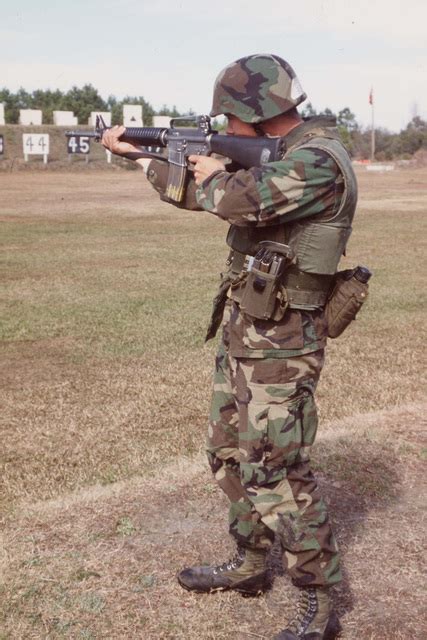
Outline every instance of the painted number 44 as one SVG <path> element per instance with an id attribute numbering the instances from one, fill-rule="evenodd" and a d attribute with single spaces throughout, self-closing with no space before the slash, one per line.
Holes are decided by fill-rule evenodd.
<path id="1" fill-rule="evenodd" d="M 28 134 L 23 134 L 23 151 L 25 156 L 38 154 L 47 157 L 49 153 L 49 134 L 36 134 L 30 133 Z"/>
<path id="2" fill-rule="evenodd" d="M 42 154 L 46 153 L 47 145 L 45 138 L 43 136 L 39 136 L 36 138 L 30 137 L 27 138 L 25 145 L 28 153 L 38 153 Z"/>

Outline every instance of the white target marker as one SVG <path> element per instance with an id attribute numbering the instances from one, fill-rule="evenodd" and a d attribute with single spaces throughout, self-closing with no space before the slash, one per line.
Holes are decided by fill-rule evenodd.
<path id="1" fill-rule="evenodd" d="M 28 133 L 23 135 L 23 148 L 24 158 L 27 163 L 28 159 L 28 155 L 43 155 L 43 160 L 46 165 L 48 161 L 49 149 L 49 134 L 40 134 Z"/>

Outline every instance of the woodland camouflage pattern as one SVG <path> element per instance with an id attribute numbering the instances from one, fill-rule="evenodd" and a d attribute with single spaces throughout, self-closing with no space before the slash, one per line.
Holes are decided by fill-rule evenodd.
<path id="1" fill-rule="evenodd" d="M 266 358 L 275 358 L 282 359 L 304 355 L 324 349 L 326 345 L 327 333 L 326 319 L 323 310 L 319 310 L 309 313 L 288 309 L 282 321 L 258 320 L 240 312 L 239 305 L 229 302 L 226 309 L 227 326 L 224 331 L 227 349 L 231 356 L 238 358 L 246 357 L 259 359 Z"/>
<path id="2" fill-rule="evenodd" d="M 282 321 L 256 320 L 242 313 L 236 301 L 228 300 L 225 309 L 223 332 L 216 361 L 207 450 L 211 467 L 217 481 L 230 500 L 230 531 L 238 543 L 250 548 L 268 549 L 278 540 L 284 550 L 283 563 L 297 586 L 330 586 L 341 579 L 337 546 L 329 524 L 327 511 L 310 468 L 310 448 L 314 441 L 317 428 L 317 416 L 314 395 L 323 363 L 327 329 L 323 308 L 312 311 L 287 310 Z M 312 216 L 320 221 L 329 219 L 339 207 L 344 189 L 343 177 L 334 159 L 323 149 L 297 147 L 321 133 L 322 123 L 319 119 L 319 129 L 311 123 L 303 123 L 287 136 L 289 150 L 283 160 L 255 168 L 235 172 L 217 171 L 197 188 L 191 178 L 182 207 L 193 209 L 205 209 L 234 225 L 252 230 L 263 237 L 280 241 L 276 232 L 286 233 L 287 224 Z M 167 176 L 160 163 L 153 161 L 149 167 L 148 178 L 159 193 L 163 194 Z"/>
<path id="3" fill-rule="evenodd" d="M 290 65 L 280 57 L 267 54 L 259 54 L 244 57 L 234 62 L 221 71 L 215 82 L 212 108 L 210 115 L 229 114 L 235 115 L 245 122 L 252 123 L 258 123 L 288 111 L 306 99 L 306 95 L 303 91 L 294 71 Z"/>
<path id="4" fill-rule="evenodd" d="M 225 171 L 217 172 L 207 179 L 196 192 L 197 201 L 200 206 L 231 223 L 244 224 L 255 223 L 259 226 L 271 225 L 333 211 L 340 201 L 343 189 L 343 182 L 336 164 L 332 157 L 323 150 L 307 148 L 290 152 L 284 160 L 245 170 L 229 173 Z"/>
<path id="5" fill-rule="evenodd" d="M 215 478 L 230 500 L 229 522 L 231 534 L 239 544 L 253 548 L 270 548 L 275 538 L 279 540 L 284 550 L 283 563 L 297 586 L 322 586 L 334 584 L 341 579 L 336 543 L 329 525 L 327 511 L 309 467 L 310 448 L 314 441 L 317 428 L 317 413 L 313 396 L 324 360 L 323 349 L 292 357 L 283 358 L 269 358 L 264 351 L 262 359 L 251 357 L 234 357 L 230 355 L 230 325 L 235 304 L 230 302 L 227 306 L 222 342 L 217 354 L 207 447 L 209 461 Z"/>

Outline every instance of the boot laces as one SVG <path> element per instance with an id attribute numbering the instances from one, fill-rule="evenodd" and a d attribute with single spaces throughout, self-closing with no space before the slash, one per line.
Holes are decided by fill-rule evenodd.
<path id="1" fill-rule="evenodd" d="M 299 600 L 297 603 L 297 610 L 295 616 L 288 625 L 287 630 L 291 631 L 300 639 L 304 638 L 305 633 L 316 615 L 318 609 L 317 598 L 315 589 L 305 589 L 301 592 Z"/>
<path id="2" fill-rule="evenodd" d="M 213 570 L 213 572 L 216 576 L 218 573 L 222 573 L 226 571 L 231 571 L 236 569 L 241 566 L 244 560 L 244 553 L 242 550 L 238 550 L 236 554 L 230 559 L 222 564 L 217 566 Z"/>

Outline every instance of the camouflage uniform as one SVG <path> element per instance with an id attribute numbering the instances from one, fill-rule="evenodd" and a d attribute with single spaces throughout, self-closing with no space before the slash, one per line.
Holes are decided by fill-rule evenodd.
<path id="1" fill-rule="evenodd" d="M 233 270 L 234 250 L 229 271 L 223 279 L 223 286 L 216 300 L 215 326 L 224 311 L 222 335 L 216 360 L 207 447 L 209 460 L 215 478 L 230 500 L 229 522 L 231 534 L 239 544 L 250 548 L 269 549 L 277 539 L 283 548 L 283 564 L 297 586 L 329 586 L 341 580 L 337 547 L 328 519 L 327 511 L 310 468 L 310 448 L 314 441 L 317 428 L 317 415 L 314 395 L 324 360 L 327 330 L 322 304 L 313 304 L 308 300 L 290 306 L 281 321 L 255 319 L 240 311 L 238 288 L 229 287 L 237 273 Z M 238 236 L 239 253 L 253 253 L 260 239 L 288 242 L 294 228 L 307 220 L 329 221 L 340 208 L 347 187 L 337 157 L 321 144 L 324 136 L 338 145 L 336 133 L 323 118 L 300 124 L 287 137 L 288 151 L 282 161 L 232 173 L 220 171 L 213 174 L 198 188 L 190 182 L 184 207 L 205 209 L 231 223 L 231 247 Z M 153 160 L 147 174 L 154 187 L 163 194 L 165 181 L 164 168 Z M 348 228 L 340 231 L 344 246 L 349 234 Z M 324 274 L 335 273 L 336 263 L 332 270 L 325 266 Z"/>
<path id="2" fill-rule="evenodd" d="M 302 586 L 331 584 L 339 580 L 337 549 L 328 523 L 327 514 L 309 467 L 309 451 L 316 435 L 317 419 L 314 393 L 324 360 L 323 349 L 287 356 L 284 352 L 295 353 L 298 349 L 280 350 L 274 355 L 263 355 L 263 349 L 253 351 L 254 356 L 236 357 L 231 356 L 232 333 L 236 332 L 251 337 L 251 329 L 241 326 L 245 323 L 236 303 L 228 303 L 226 309 L 226 319 L 216 361 L 208 440 L 208 456 L 215 478 L 230 500 L 229 522 L 230 532 L 241 545 L 268 549 L 277 534 L 285 551 L 284 563 L 295 583 Z M 301 312 L 295 312 L 292 324 L 302 335 L 289 335 L 289 347 L 301 341 L 312 344 L 314 324 L 307 312 L 301 322 Z M 269 338 L 269 347 L 274 345 L 274 338 Z M 259 336 L 259 332 L 253 331 L 253 337 Z M 257 321 L 266 325 L 272 322 Z"/>

